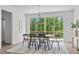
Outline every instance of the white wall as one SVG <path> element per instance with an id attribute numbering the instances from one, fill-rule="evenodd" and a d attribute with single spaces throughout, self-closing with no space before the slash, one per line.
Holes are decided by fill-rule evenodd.
<path id="1" fill-rule="evenodd" d="M 79 20 L 79 6 L 78 6 L 74 9 L 74 24 L 76 22 L 76 20 Z M 76 40 L 74 40 L 74 46 L 77 47 L 77 41 Z M 78 29 L 78 33 L 79 33 L 79 29 Z M 74 35 L 74 31 L 73 31 L 73 35 Z M 78 34 L 79 35 L 79 34 Z M 76 38 L 75 39 L 76 39 Z M 78 45 L 79 45 L 79 44 Z"/>
<path id="2" fill-rule="evenodd" d="M 2 9 L 12 13 L 12 44 L 18 43 L 18 42 L 22 41 L 23 37 L 22 36 L 23 33 L 25 33 L 25 25 L 24 27 L 25 23 L 25 16 L 21 9 L 17 8 L 19 7 L 7 6 L 0 6 L 0 49 L 1 47 L 1 11 Z M 19 30 L 19 20 L 22 20 L 23 24 L 23 28 L 21 29 L 23 29 L 20 33 Z"/>
<path id="3" fill-rule="evenodd" d="M 64 11 L 62 12 L 55 12 L 43 13 L 40 14 L 40 17 L 45 17 L 45 19 L 48 15 L 48 17 L 57 16 L 62 16 L 63 17 L 64 25 L 64 41 L 67 42 L 72 42 L 71 38 L 72 40 L 72 32 L 73 34 L 71 27 L 71 23 L 73 20 L 73 11 Z M 26 21 L 27 25 L 26 28 L 27 28 L 26 32 L 29 33 L 31 32 L 29 31 L 30 29 L 30 19 L 31 17 L 35 17 L 35 18 L 39 16 L 36 14 L 28 14 L 30 15 L 26 15 Z"/>
<path id="4" fill-rule="evenodd" d="M 25 15 L 23 13 L 22 14 L 20 10 L 18 10 L 14 12 L 13 15 L 14 15 L 13 18 L 13 25 L 14 23 L 13 28 L 13 44 L 14 44 L 21 41 L 23 38 L 22 39 L 22 34 L 25 33 Z M 21 32 L 19 32 L 19 20 L 22 20 L 23 25 L 22 29 L 23 28 Z"/>
<path id="5" fill-rule="evenodd" d="M 74 20 L 75 22 L 78 18 L 79 20 L 79 6 L 77 6 L 74 10 Z"/>
<path id="6" fill-rule="evenodd" d="M 2 46 L 1 45 L 2 44 L 1 41 L 1 8 L 0 10 L 0 50 Z"/>

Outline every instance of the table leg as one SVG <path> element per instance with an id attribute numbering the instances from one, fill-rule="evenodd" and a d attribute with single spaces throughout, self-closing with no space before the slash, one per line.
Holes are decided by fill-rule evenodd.
<path id="1" fill-rule="evenodd" d="M 49 45 L 50 43 L 50 42 L 47 38 L 47 45 L 49 51 L 50 49 Z"/>
<path id="2" fill-rule="evenodd" d="M 30 40 L 28 44 L 28 48 L 30 49 L 31 45 L 31 37 Z"/>
<path id="3" fill-rule="evenodd" d="M 53 46 L 53 40 L 52 42 L 52 46 L 51 47 Z"/>
<path id="4" fill-rule="evenodd" d="M 57 41 L 59 50 L 60 50 L 59 41 Z"/>
<path id="5" fill-rule="evenodd" d="M 46 43 L 44 43 L 44 50 L 46 50 Z"/>

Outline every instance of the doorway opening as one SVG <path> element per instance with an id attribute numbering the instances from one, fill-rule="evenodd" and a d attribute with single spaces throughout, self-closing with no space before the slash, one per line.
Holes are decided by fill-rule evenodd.
<path id="1" fill-rule="evenodd" d="M 1 15 L 2 19 L 2 42 L 1 40 L 2 44 L 2 48 L 4 48 L 12 44 L 12 13 L 4 10 L 1 10 L 2 17 Z"/>

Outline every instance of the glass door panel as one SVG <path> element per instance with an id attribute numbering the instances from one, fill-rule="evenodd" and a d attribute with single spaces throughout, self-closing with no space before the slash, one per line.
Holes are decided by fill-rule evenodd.
<path id="1" fill-rule="evenodd" d="M 56 17 L 50 17 L 42 18 L 44 17 L 40 18 L 32 18 L 34 17 L 30 18 L 30 32 L 33 32 L 31 33 L 36 32 L 46 32 L 47 36 L 48 34 L 53 35 L 57 38 L 63 38 L 63 19 L 60 15 L 60 17 L 58 16 L 54 16 Z"/>

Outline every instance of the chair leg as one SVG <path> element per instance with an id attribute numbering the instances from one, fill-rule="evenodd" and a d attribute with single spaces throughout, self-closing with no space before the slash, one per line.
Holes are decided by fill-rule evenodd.
<path id="1" fill-rule="evenodd" d="M 38 47 L 38 51 L 41 46 L 39 42 Z"/>
<path id="2" fill-rule="evenodd" d="M 24 45 L 24 41 L 26 40 L 23 40 L 22 45 L 23 47 Z"/>
<path id="3" fill-rule="evenodd" d="M 38 46 L 38 51 L 39 49 L 39 44 Z"/>
<path id="4" fill-rule="evenodd" d="M 59 51 L 60 49 L 59 42 L 57 40 Z"/>
<path id="5" fill-rule="evenodd" d="M 41 43 L 39 43 L 39 48 L 41 48 Z"/>
<path id="6" fill-rule="evenodd" d="M 28 48 L 30 49 L 31 43 L 30 41 L 28 44 Z"/>
<path id="7" fill-rule="evenodd" d="M 37 42 L 37 48 L 39 51 L 39 46 Z"/>
<path id="8" fill-rule="evenodd" d="M 53 40 L 52 42 L 52 46 L 51 47 L 53 46 Z"/>
<path id="9" fill-rule="evenodd" d="M 47 46 L 49 51 L 50 50 L 49 46 L 50 42 L 51 41 L 47 41 Z"/>
<path id="10" fill-rule="evenodd" d="M 31 43 L 32 45 L 33 47 L 33 42 Z"/>
<path id="11" fill-rule="evenodd" d="M 36 42 L 35 41 L 35 51 L 37 48 Z"/>
<path id="12" fill-rule="evenodd" d="M 46 50 L 46 43 L 44 43 L 44 50 Z"/>
<path id="13" fill-rule="evenodd" d="M 28 48 L 31 48 L 29 46 L 29 42 L 28 44 Z"/>

